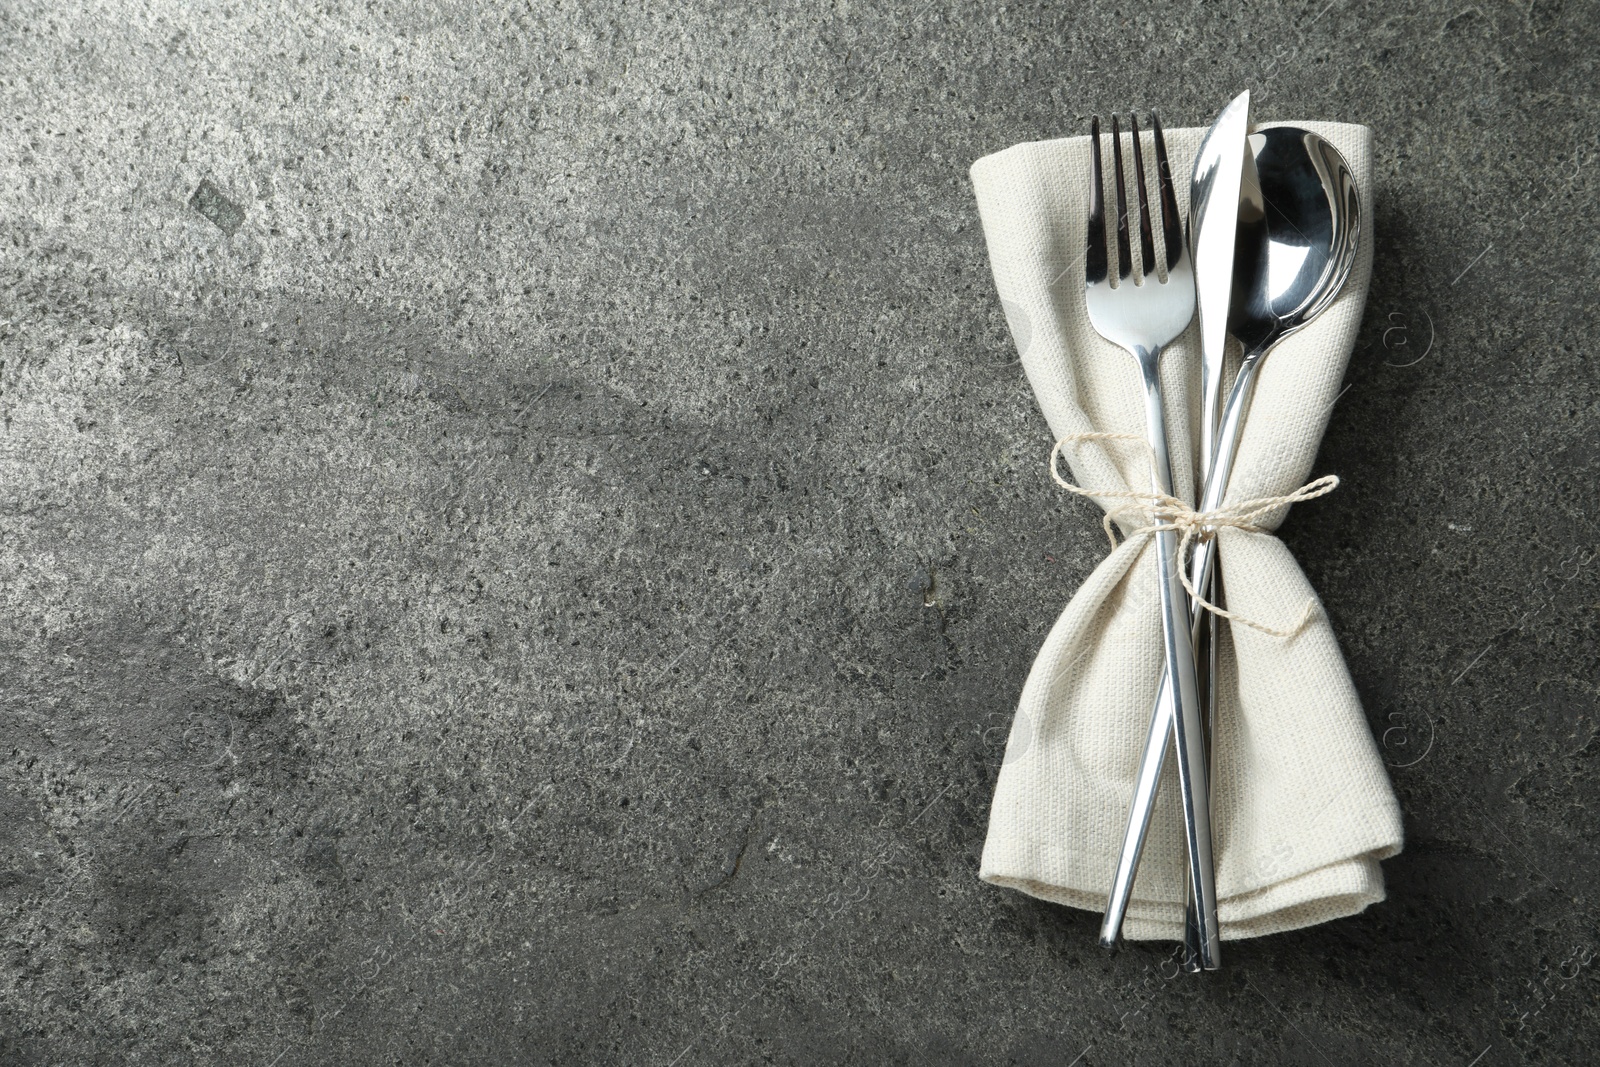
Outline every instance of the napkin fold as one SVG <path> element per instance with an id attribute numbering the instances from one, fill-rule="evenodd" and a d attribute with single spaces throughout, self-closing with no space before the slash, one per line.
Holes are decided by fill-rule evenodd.
<path id="1" fill-rule="evenodd" d="M 1222 529 L 1217 553 L 1229 609 L 1274 628 L 1291 629 L 1311 601 L 1317 606 L 1309 623 L 1288 639 L 1223 624 L 1214 738 L 1213 833 L 1219 923 L 1224 940 L 1258 936 L 1352 915 L 1385 897 L 1380 862 L 1403 845 L 1399 808 L 1333 632 L 1311 587 L 1286 546 L 1271 534 Z M 1104 911 L 1164 659 L 1153 538 L 1135 536 L 1110 553 L 1072 598 L 1044 642 L 1026 680 L 996 785 L 979 877 L 1070 907 Z M 1095 333 L 1085 310 L 1083 256 L 1090 163 L 1086 136 L 1017 145 L 976 161 L 971 172 L 995 281 L 1021 359 L 1053 438 L 1039 442 L 1042 464 L 1053 440 L 1082 433 L 1144 433 L 1141 381 L 1133 358 Z M 1307 481 L 1355 339 L 1372 270 L 1371 130 L 1359 125 L 1300 121 L 1335 145 L 1350 164 L 1362 197 L 1359 256 L 1343 292 L 1320 317 L 1274 349 L 1260 371 L 1225 503 L 1286 494 Z M 1171 751 L 1124 927 L 1125 937 L 1182 939 L 1185 847 Z M 1193 503 L 1199 416 L 1199 341 L 1193 324 L 1161 360 L 1176 493 Z M 1112 440 L 1062 446 L 1077 484 L 1103 491 L 1149 488 L 1148 452 L 1137 444 Z M 1206 130 L 1186 127 L 1165 133 L 1180 203 L 1187 218 L 1187 174 Z M 1260 525 L 1274 530 L 1288 511 L 1284 507 Z M 1100 539 L 1098 527 L 1085 523 L 1081 537 Z"/>

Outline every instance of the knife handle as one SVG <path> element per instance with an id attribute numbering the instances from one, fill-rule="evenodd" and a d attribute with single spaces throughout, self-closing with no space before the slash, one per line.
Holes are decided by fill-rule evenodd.
<path id="1" fill-rule="evenodd" d="M 1196 650 L 1197 668 L 1201 674 L 1199 687 L 1201 692 L 1203 729 L 1209 784 L 1215 780 L 1215 762 L 1213 740 L 1218 688 L 1220 617 L 1207 611 L 1204 624 L 1199 631 L 1199 643 Z M 1192 974 L 1204 970 L 1200 953 L 1201 922 L 1186 878 L 1183 968 Z M 1212 603 L 1223 606 L 1219 562 L 1213 561 L 1210 589 L 1202 589 L 1202 594 Z M 1212 969 L 1217 969 L 1216 954 L 1212 953 Z M 1213 789 L 1210 796 L 1214 802 L 1215 794 Z"/>

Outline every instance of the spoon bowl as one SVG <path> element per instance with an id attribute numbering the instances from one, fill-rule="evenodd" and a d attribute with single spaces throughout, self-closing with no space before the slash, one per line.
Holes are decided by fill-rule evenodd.
<path id="1" fill-rule="evenodd" d="M 1257 356 L 1322 313 L 1340 291 L 1355 261 L 1362 219 L 1354 178 L 1346 161 L 1333 145 L 1315 133 L 1295 127 L 1276 127 L 1250 135 L 1243 173 L 1228 329 L 1244 346 L 1246 359 Z"/>

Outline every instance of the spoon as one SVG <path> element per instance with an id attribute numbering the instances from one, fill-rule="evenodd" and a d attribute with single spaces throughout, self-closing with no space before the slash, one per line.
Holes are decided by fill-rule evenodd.
<path id="1" fill-rule="evenodd" d="M 1270 350 L 1323 312 L 1342 289 L 1356 258 L 1361 220 L 1359 196 L 1348 164 L 1333 145 L 1313 132 L 1293 127 L 1276 127 L 1250 135 L 1242 180 L 1228 329 L 1243 344 L 1242 362 L 1221 416 L 1212 463 L 1205 480 L 1200 511 L 1214 510 L 1222 504 L 1258 372 Z M 1212 563 L 1215 540 L 1207 537 L 1196 549 L 1191 564 L 1191 574 L 1204 577 Z"/>
<path id="2" fill-rule="evenodd" d="M 1199 510 L 1208 511 L 1221 507 L 1259 369 L 1272 348 L 1324 312 L 1341 290 L 1355 262 L 1361 223 L 1360 201 L 1352 173 L 1338 149 L 1317 134 L 1297 127 L 1274 127 L 1250 136 L 1242 175 L 1228 330 L 1243 346 L 1242 363 L 1222 412 Z M 1215 563 L 1215 537 L 1197 542 L 1190 561 L 1191 581 L 1197 589 L 1207 589 Z M 1200 921 L 1191 898 L 1187 903 L 1185 927 L 1186 961 L 1199 961 Z M 1206 614 L 1197 604 L 1192 607 L 1193 634 L 1198 641 Z"/>
<path id="3" fill-rule="evenodd" d="M 1249 136 L 1242 175 L 1228 329 L 1245 346 L 1241 367 L 1224 406 L 1199 510 L 1214 510 L 1222 503 L 1257 374 L 1267 354 L 1282 340 L 1314 319 L 1336 297 L 1354 264 L 1361 219 L 1358 194 L 1348 164 L 1330 143 L 1308 130 L 1280 126 Z M 1137 773 L 1129 820 L 1101 935 L 1102 944 L 1113 945 L 1125 913 L 1148 828 L 1173 725 L 1171 681 L 1163 671 L 1156 711 Z M 1188 960 L 1206 959 L 1213 970 L 1217 965 L 1215 918 L 1207 915 L 1205 940 L 1212 941 L 1211 951 L 1200 956 L 1200 920 L 1191 901 L 1185 923 Z M 1205 538 L 1196 543 L 1190 562 L 1191 585 L 1205 590 L 1215 561 L 1215 538 Z M 1205 611 L 1191 603 L 1191 637 L 1200 634 Z"/>

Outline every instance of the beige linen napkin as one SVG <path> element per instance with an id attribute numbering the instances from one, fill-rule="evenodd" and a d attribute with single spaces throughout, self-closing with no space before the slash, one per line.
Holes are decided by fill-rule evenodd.
<path id="1" fill-rule="evenodd" d="M 1222 938 L 1249 938 L 1354 914 L 1385 897 L 1379 861 L 1398 852 L 1403 841 L 1398 807 L 1333 632 L 1318 602 L 1311 621 L 1293 638 L 1276 638 L 1241 625 L 1223 626 L 1215 747 L 1213 829 Z M 1127 540 L 1095 569 L 1067 606 L 1042 646 L 1026 681 L 996 786 L 979 877 L 1056 903 L 1103 911 L 1163 662 L 1153 539 Z M 1027 374 L 1054 439 L 1088 431 L 1143 434 L 1142 395 L 1134 359 L 1093 332 L 1085 311 L 1083 291 L 1088 139 L 1077 137 L 1015 146 L 976 161 L 971 171 L 996 284 Z M 1341 296 L 1315 322 L 1274 349 L 1262 368 L 1225 502 L 1289 493 L 1306 481 L 1341 382 L 1360 320 L 1372 264 L 1371 131 L 1359 125 L 1303 122 L 1335 145 L 1353 168 L 1364 208 L 1358 261 Z M 1291 629 L 1315 594 L 1287 548 L 1272 534 L 1223 529 L 1218 548 L 1228 608 L 1276 629 Z M 1171 755 L 1124 929 L 1128 938 L 1181 938 L 1184 891 L 1181 816 Z M 1197 449 L 1199 345 L 1194 324 L 1162 360 L 1176 492 L 1193 503 L 1192 457 Z M 1077 484 L 1099 490 L 1148 489 L 1148 454 L 1136 444 L 1112 441 L 1063 446 Z M 1187 178 L 1204 129 L 1169 130 L 1166 141 L 1186 218 Z M 1101 530 L 1087 522 L 1075 536 L 1100 540 Z M 1040 437 L 1041 464 L 1052 442 Z"/>

